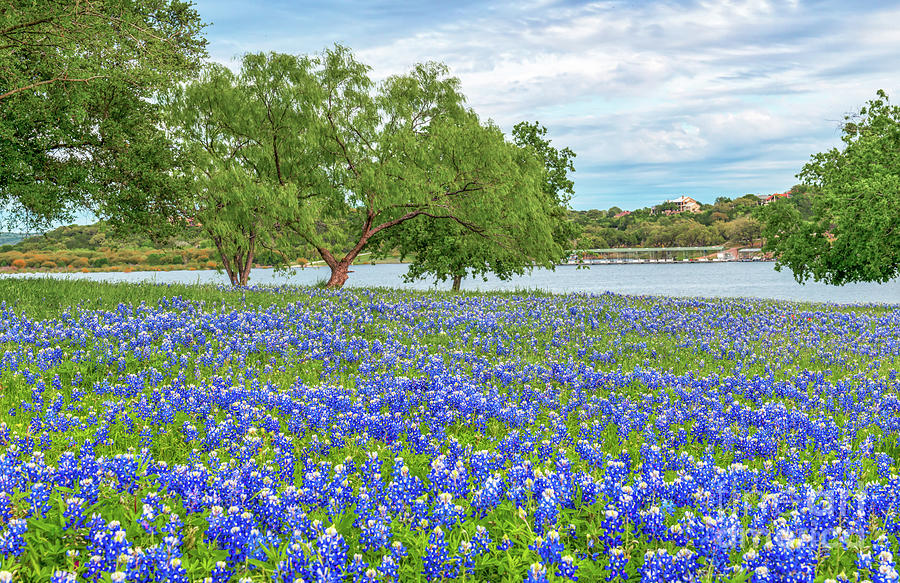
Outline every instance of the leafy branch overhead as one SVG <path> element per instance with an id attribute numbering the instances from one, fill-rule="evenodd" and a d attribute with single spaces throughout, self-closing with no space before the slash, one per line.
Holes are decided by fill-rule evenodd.
<path id="1" fill-rule="evenodd" d="M 90 207 L 100 213 L 114 211 L 121 223 L 142 222 L 141 210 L 134 205 L 146 200 L 145 191 L 163 192 L 172 188 L 166 177 L 174 162 L 170 147 L 157 128 L 158 109 L 153 99 L 157 91 L 182 81 L 197 71 L 206 54 L 201 21 L 191 4 L 177 0 L 42 0 L 11 0 L 0 11 L 0 203 L 17 213 L 30 226 L 39 228 L 57 220 L 68 218 L 75 208 Z"/>

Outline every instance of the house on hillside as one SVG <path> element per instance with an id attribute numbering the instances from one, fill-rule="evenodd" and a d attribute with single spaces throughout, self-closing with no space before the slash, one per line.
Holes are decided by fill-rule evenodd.
<path id="1" fill-rule="evenodd" d="M 626 210 L 618 213 L 612 217 L 616 219 L 621 218 L 627 216 L 631 214 L 631 211 Z"/>
<path id="2" fill-rule="evenodd" d="M 782 193 L 775 193 L 765 196 L 760 197 L 759 205 L 767 205 L 776 200 L 782 198 L 790 198 L 789 192 Z"/>
<path id="3" fill-rule="evenodd" d="M 700 212 L 701 208 L 700 203 L 691 197 L 687 196 L 681 196 L 677 198 L 665 201 L 664 205 L 670 208 L 661 212 L 666 215 L 673 214 L 677 214 L 685 212 L 696 213 Z M 655 206 L 651 210 L 651 214 L 655 214 L 660 211 Z"/>
<path id="4" fill-rule="evenodd" d="M 678 208 L 676 212 L 680 213 L 687 212 L 695 213 L 700 212 L 701 207 L 700 203 L 691 197 L 685 196 L 681 196 L 677 198 L 669 201 L 676 204 Z"/>

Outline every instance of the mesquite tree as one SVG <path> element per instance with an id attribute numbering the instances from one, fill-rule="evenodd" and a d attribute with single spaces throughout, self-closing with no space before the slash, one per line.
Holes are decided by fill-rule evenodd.
<path id="1" fill-rule="evenodd" d="M 411 258 L 405 280 L 410 281 L 431 275 L 438 281 L 452 280 L 453 291 L 459 291 L 463 277 L 494 275 L 502 279 L 522 274 L 535 267 L 553 268 L 564 256 L 577 231 L 567 216 L 568 201 L 574 193 L 574 184 L 567 174 L 574 171 L 573 159 L 575 155 L 569 148 L 555 149 L 546 137 L 547 129 L 538 123 L 521 122 L 512 129 L 513 144 L 518 147 L 518 163 L 525 173 L 536 171 L 526 167 L 536 161 L 542 165 L 542 197 L 531 204 L 497 205 L 497 211 L 484 216 L 481 222 L 481 231 L 474 232 L 452 222 L 426 218 L 420 221 L 411 221 L 379 240 L 382 255 L 397 249 L 402 258 Z"/>
<path id="2" fill-rule="evenodd" d="M 196 82 L 172 90 L 165 98 L 170 130 L 180 146 L 190 187 L 185 189 L 180 218 L 198 222 L 215 244 L 232 285 L 246 285 L 256 252 L 262 246 L 277 249 L 279 220 L 295 214 L 297 186 L 317 163 L 313 120 L 320 93 L 310 60 L 282 54 L 264 55 L 245 56 L 239 75 L 220 65 L 209 64 Z"/>
<path id="3" fill-rule="evenodd" d="M 409 73 L 391 77 L 377 85 L 370 79 L 368 67 L 356 60 L 348 49 L 338 46 L 312 58 L 274 54 L 246 56 L 239 76 L 217 66 L 209 67 L 200 81 L 173 93 L 171 104 L 173 130 L 191 164 L 194 197 L 192 209 L 200 223 L 217 222 L 220 230 L 241 241 L 245 266 L 253 245 L 264 244 L 288 253 L 296 242 L 316 250 L 331 270 L 328 287 L 344 285 L 354 260 L 368 245 L 375 249 L 386 234 L 416 219 L 451 225 L 517 253 L 554 246 L 554 230 L 542 216 L 552 211 L 542 190 L 544 167 L 537 153 L 508 141 L 495 125 L 480 121 L 474 112 L 465 107 L 458 80 L 450 76 L 444 64 L 418 64 Z M 510 229 L 527 232 L 528 249 L 516 247 Z M 247 213 L 222 213 L 230 204 L 247 206 Z M 242 222 L 226 228 L 237 215 Z"/>
<path id="4" fill-rule="evenodd" d="M 368 68 L 355 60 L 347 48 L 337 47 L 324 53 L 319 78 L 324 94 L 320 123 L 328 188 L 304 188 L 300 198 L 327 207 L 345 207 L 353 221 L 350 246 L 336 251 L 322 244 L 321 237 L 309 220 L 290 222 L 291 230 L 317 249 L 332 271 L 327 285 L 338 288 L 347 280 L 350 266 L 362 250 L 405 225 L 421 220 L 413 231 L 425 247 L 433 240 L 427 225 L 449 225 L 519 254 L 528 250 L 515 247 L 505 224 L 530 233 L 529 248 L 552 247 L 553 234 L 542 214 L 547 208 L 541 189 L 542 167 L 538 158 L 508 141 L 494 124 L 481 122 L 475 113 L 466 107 L 458 82 L 441 63 L 418 64 L 407 74 L 390 77 L 375 88 L 368 75 Z"/>

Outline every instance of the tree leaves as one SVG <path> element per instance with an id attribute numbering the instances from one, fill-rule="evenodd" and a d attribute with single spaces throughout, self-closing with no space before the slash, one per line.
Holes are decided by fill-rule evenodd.
<path id="1" fill-rule="evenodd" d="M 203 25 L 190 4 L 176 0 L 144 0 L 126 3 L 115 0 L 45 1 L 15 0 L 0 12 L 0 202 L 27 226 L 38 229 L 56 220 L 68 218 L 77 207 L 92 207 L 103 215 L 108 211 L 124 211 L 123 224 L 141 220 L 141 209 L 136 206 L 149 200 L 137 191 L 155 188 L 158 202 L 165 200 L 163 193 L 174 188 L 165 181 L 172 164 L 171 149 L 157 128 L 157 108 L 153 101 L 156 90 L 183 79 L 198 67 L 207 43 L 200 34 Z"/>
<path id="2" fill-rule="evenodd" d="M 900 107 L 891 105 L 886 94 L 881 91 L 857 113 L 846 116 L 843 128 L 843 149 L 836 148 L 813 155 L 798 176 L 807 184 L 822 190 L 813 200 L 813 218 L 805 221 L 790 201 L 778 201 L 760 210 L 764 223 L 765 250 L 775 252 L 778 260 L 776 267 L 787 266 L 800 283 L 810 278 L 837 285 L 858 281 L 886 282 L 900 274 Z"/>

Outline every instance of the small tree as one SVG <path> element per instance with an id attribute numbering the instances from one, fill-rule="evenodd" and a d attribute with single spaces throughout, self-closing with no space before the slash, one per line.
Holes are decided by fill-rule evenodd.
<path id="1" fill-rule="evenodd" d="M 766 240 L 764 250 L 774 252 L 777 258 L 776 269 L 786 265 L 800 283 L 810 278 L 837 285 L 857 281 L 888 281 L 900 273 L 900 107 L 890 104 L 888 96 L 879 90 L 876 98 L 867 102 L 858 113 L 845 116 L 842 140 L 845 146 L 814 155 L 797 177 L 820 192 L 812 198 L 812 217 L 806 220 L 791 199 L 776 201 L 756 211 L 764 224 L 762 235 Z"/>
<path id="2" fill-rule="evenodd" d="M 513 127 L 513 137 L 517 160 L 524 176 L 535 175 L 540 179 L 540 196 L 531 204 L 519 204 L 514 200 L 496 200 L 479 221 L 480 229 L 470 229 L 458 224 L 427 219 L 394 231 L 382 244 L 382 248 L 398 248 L 403 258 L 411 256 L 412 262 L 405 277 L 409 281 L 430 275 L 439 281 L 452 280 L 452 290 L 459 290 L 462 278 L 468 276 L 485 276 L 491 273 L 504 280 L 538 266 L 553 269 L 577 236 L 577 229 L 568 216 L 567 206 L 574 189 L 568 173 L 575 170 L 572 161 L 575 155 L 568 147 L 561 150 L 552 147 L 546 137 L 546 128 L 536 123 L 522 122 Z M 526 183 L 522 188 L 534 188 Z"/>
<path id="3" fill-rule="evenodd" d="M 258 249 L 262 246 L 273 248 L 280 244 L 278 229 L 281 220 L 297 215 L 297 187 L 313 176 L 317 160 L 316 141 L 311 120 L 319 101 L 319 89 L 313 75 L 313 63 L 310 59 L 278 54 L 244 56 L 240 73 L 236 75 L 222 65 L 208 65 L 198 80 L 190 85 L 173 89 L 165 98 L 172 134 L 181 147 L 188 184 L 178 212 L 179 219 L 197 222 L 213 241 L 232 285 L 246 285 Z"/>

